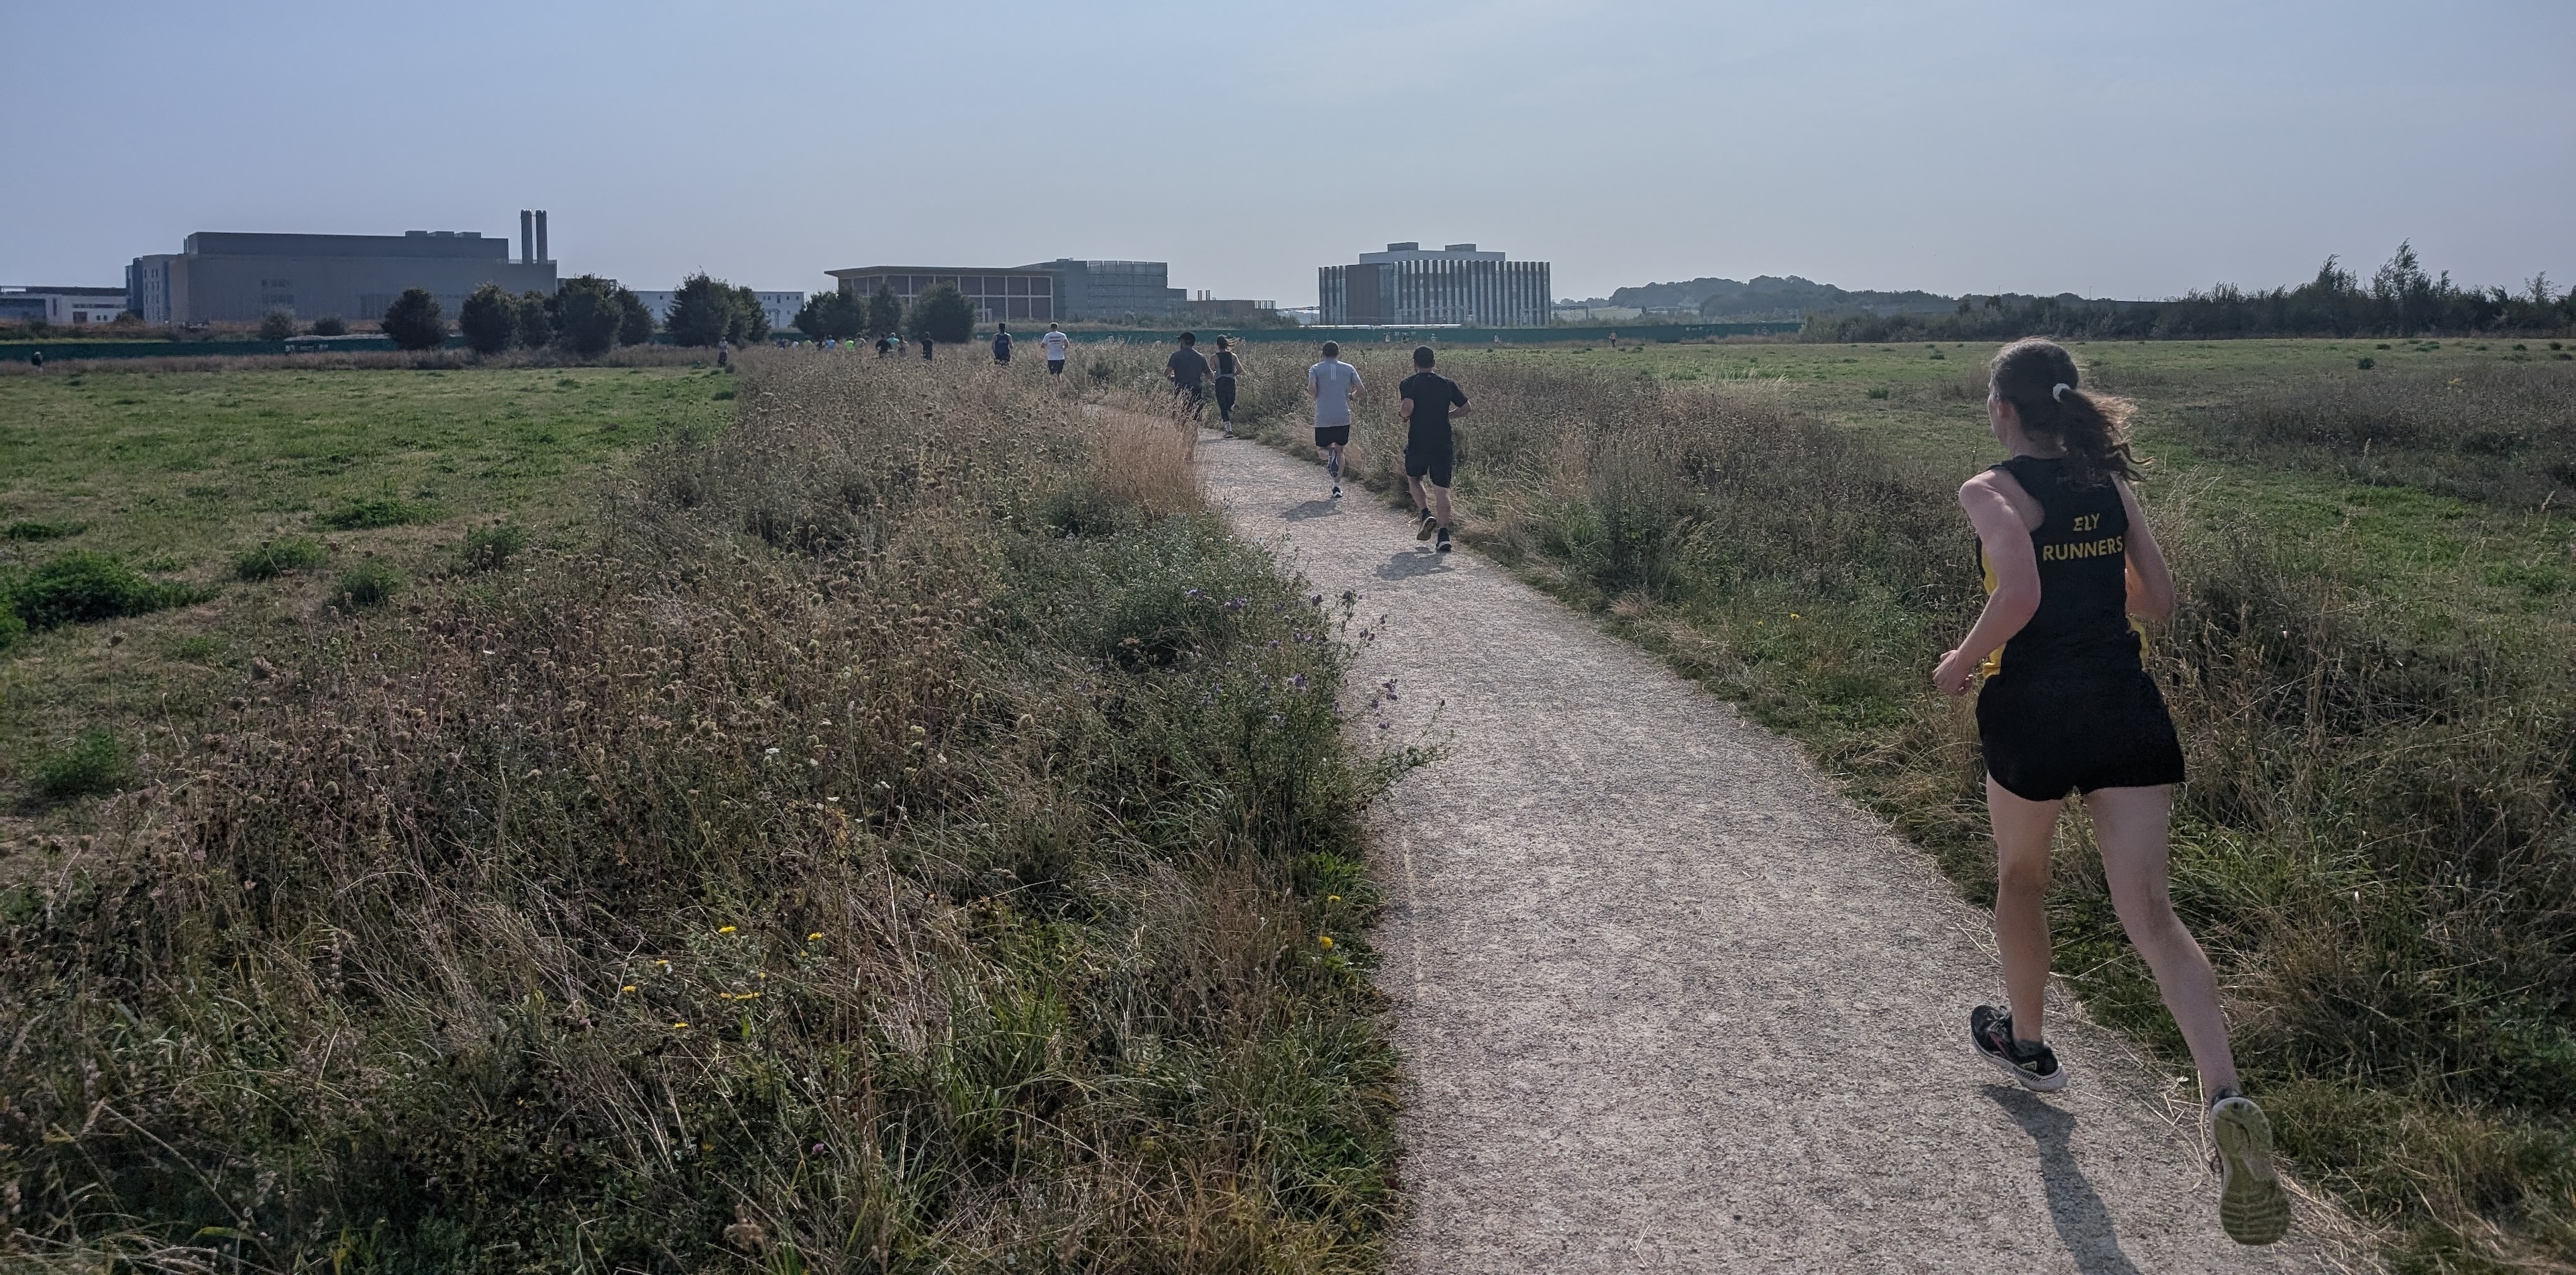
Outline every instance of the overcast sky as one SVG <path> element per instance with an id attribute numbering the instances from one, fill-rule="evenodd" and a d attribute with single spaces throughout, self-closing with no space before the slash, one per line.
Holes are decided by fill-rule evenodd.
<path id="1" fill-rule="evenodd" d="M 562 268 L 665 289 L 696 268 L 763 289 L 821 289 L 826 268 L 872 264 L 1012 265 L 1061 256 L 1169 260 L 1173 285 L 1297 305 L 1315 301 L 1315 268 L 1395 240 L 1465 241 L 1552 263 L 1560 297 L 1703 275 L 1795 274 L 1848 287 L 2161 297 L 2223 279 L 2258 286 L 2307 278 L 2328 252 L 2368 271 L 2410 236 L 2430 267 L 2472 284 L 2576 279 L 2576 4 L 2563 0 L 2125 0 L 2121 3 L 1308 0 L 1295 4 L 996 3 L 188 4 L 86 0 L 0 9 L 13 77 L 0 283 L 117 284 L 133 255 L 174 251 L 192 230 L 372 233 L 461 228 L 515 237 L 518 208 L 546 207 Z"/>

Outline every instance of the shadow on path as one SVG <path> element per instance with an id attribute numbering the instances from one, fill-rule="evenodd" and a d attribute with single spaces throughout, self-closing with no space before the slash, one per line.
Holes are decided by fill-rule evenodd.
<path id="1" fill-rule="evenodd" d="M 2139 1275 L 2138 1269 L 2120 1249 L 2116 1226 L 2104 1201 L 2079 1166 L 2070 1144 L 2077 1117 L 2025 1090 L 1991 1085 L 1984 1090 L 2037 1144 L 2040 1171 L 2053 1226 L 2085 1275 Z"/>
<path id="2" fill-rule="evenodd" d="M 1404 580 L 1443 573 L 1451 567 L 1446 557 L 1426 548 L 1399 551 L 1377 568 L 1374 574 L 1381 580 Z"/>
<path id="3" fill-rule="evenodd" d="M 1316 499 L 1307 501 L 1282 511 L 1281 518 L 1288 521 L 1303 521 L 1324 517 L 1338 516 L 1341 512 L 1342 501 L 1327 499 Z"/>

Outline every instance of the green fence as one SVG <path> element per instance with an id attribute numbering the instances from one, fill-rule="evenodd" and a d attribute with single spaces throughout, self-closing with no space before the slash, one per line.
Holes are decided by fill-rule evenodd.
<path id="1" fill-rule="evenodd" d="M 323 352 L 394 350 L 393 342 L 379 335 L 335 338 L 297 338 L 286 341 L 240 340 L 180 341 L 38 341 L 0 342 L 0 361 L 23 363 L 40 350 L 48 363 L 76 360 L 208 357 Z"/>
<path id="2" fill-rule="evenodd" d="M 1190 329 L 1207 345 L 1219 334 L 1247 344 L 1282 343 L 1318 344 L 1332 340 L 1353 348 L 1377 344 L 1474 346 L 1607 343 L 1614 335 L 1623 343 L 1671 343 L 1712 340 L 1733 336 L 1795 335 L 1801 328 L 1798 321 L 1635 325 L 1630 326 L 1493 328 L 1445 326 L 1400 327 L 1315 325 L 1296 328 L 1231 328 L 1215 323 Z M 1164 330 L 1090 330 L 1069 333 L 1077 343 L 1167 344 L 1175 340 L 1183 329 Z M 1043 330 L 1041 325 L 1027 325 L 1013 334 L 1020 343 L 1028 344 Z M 991 332 L 985 331 L 978 338 L 989 341 Z"/>

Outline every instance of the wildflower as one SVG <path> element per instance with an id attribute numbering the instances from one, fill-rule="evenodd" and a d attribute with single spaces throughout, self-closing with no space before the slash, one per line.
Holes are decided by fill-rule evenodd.
<path id="1" fill-rule="evenodd" d="M 1204 590 L 1197 588 L 1191 588 L 1186 590 L 1184 596 L 1189 599 L 1199 599 L 1205 597 Z"/>
<path id="2" fill-rule="evenodd" d="M 1336 903 L 1341 901 L 1341 896 L 1337 895 L 1327 895 L 1327 903 Z"/>
<path id="3" fill-rule="evenodd" d="M 639 989 L 634 985 L 625 985 L 620 988 L 620 994 L 634 993 Z"/>
<path id="4" fill-rule="evenodd" d="M 1284 726 L 1284 716 L 1277 714 L 1272 714 L 1269 718 L 1269 723 L 1273 728 Z"/>
<path id="5" fill-rule="evenodd" d="M 824 1143 L 818 1142 L 812 1145 L 810 1154 L 819 1155 L 825 1152 L 826 1146 Z"/>
<path id="6" fill-rule="evenodd" d="M 820 941 L 823 937 L 821 932 L 808 933 L 807 939 L 810 942 Z"/>
<path id="7" fill-rule="evenodd" d="M 656 963 L 659 967 L 666 971 L 670 969 L 670 963 L 666 960 L 657 960 Z"/>
<path id="8" fill-rule="evenodd" d="M 778 747 L 772 746 L 765 749 L 765 755 L 777 755 L 782 750 Z"/>
<path id="9" fill-rule="evenodd" d="M 1320 606 L 1323 601 L 1323 595 L 1320 593 L 1314 593 L 1309 595 L 1308 600 L 1310 604 Z"/>
<path id="10" fill-rule="evenodd" d="M 1243 597 L 1234 597 L 1223 604 L 1223 609 L 1228 612 L 1241 612 L 1248 604 L 1248 599 Z"/>
<path id="11" fill-rule="evenodd" d="M 1334 947 L 1334 940 L 1328 935 L 1323 935 L 1318 937 L 1318 943 L 1321 948 L 1328 951 Z"/>
<path id="12" fill-rule="evenodd" d="M 1288 686 L 1293 690 L 1301 691 L 1307 688 L 1308 682 L 1307 675 L 1298 672 L 1287 679 Z"/>
<path id="13" fill-rule="evenodd" d="M 1793 619 L 1797 619 L 1801 618 L 1800 614 L 1795 612 L 1789 613 L 1789 618 Z"/>
<path id="14" fill-rule="evenodd" d="M 731 925 L 718 927 L 717 934 L 730 934 L 736 932 L 736 927 Z"/>
<path id="15" fill-rule="evenodd" d="M 676 1021 L 671 1025 L 673 1030 L 683 1030 L 688 1029 L 689 1025 L 686 1021 Z"/>

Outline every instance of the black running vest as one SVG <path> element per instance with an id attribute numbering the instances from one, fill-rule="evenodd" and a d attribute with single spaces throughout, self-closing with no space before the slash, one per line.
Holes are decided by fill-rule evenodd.
<path id="1" fill-rule="evenodd" d="M 2068 483 L 2065 460 L 2018 456 L 1991 468 L 2009 473 L 2044 509 L 2044 521 L 2031 534 L 2042 589 L 2037 612 L 2001 651 L 2001 669 L 2034 675 L 2070 667 L 2092 669 L 2106 665 L 2139 666 L 2140 639 L 2126 612 L 2126 511 L 2118 488 L 2110 480 L 2080 488 Z M 1996 587 L 1992 569 L 1980 548 L 1987 592 Z"/>

